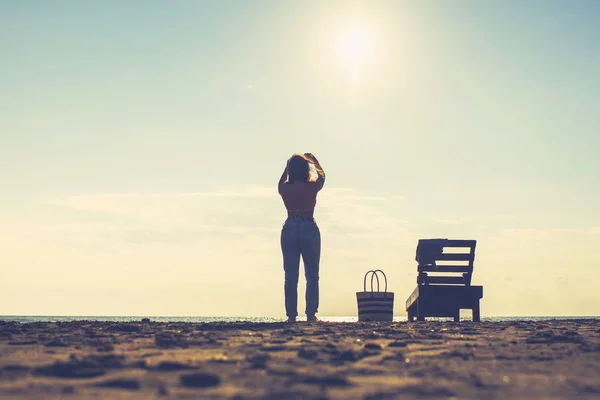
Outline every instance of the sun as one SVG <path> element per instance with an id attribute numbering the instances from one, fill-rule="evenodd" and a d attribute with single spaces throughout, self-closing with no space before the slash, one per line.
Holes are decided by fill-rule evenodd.
<path id="1" fill-rule="evenodd" d="M 350 63 L 354 67 L 356 67 L 367 58 L 370 48 L 367 38 L 360 29 L 356 28 L 343 35 L 341 46 L 342 54 L 345 60 Z"/>

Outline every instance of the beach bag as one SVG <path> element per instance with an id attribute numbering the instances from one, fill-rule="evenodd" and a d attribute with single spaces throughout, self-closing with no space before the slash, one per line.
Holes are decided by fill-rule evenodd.
<path id="1" fill-rule="evenodd" d="M 384 272 L 380 270 L 371 270 L 366 273 L 364 279 L 363 292 L 357 292 L 358 312 L 358 321 L 393 321 L 394 292 L 387 292 L 387 278 Z M 385 288 L 383 292 L 380 291 L 380 283 L 378 273 L 382 274 L 385 281 Z M 370 291 L 367 291 L 367 278 L 371 273 L 371 282 Z M 374 291 L 374 279 L 377 283 L 377 291 Z"/>

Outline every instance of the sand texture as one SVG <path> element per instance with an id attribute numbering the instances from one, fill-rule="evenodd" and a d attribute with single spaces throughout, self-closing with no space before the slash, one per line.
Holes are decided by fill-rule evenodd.
<path id="1" fill-rule="evenodd" d="M 413 398 L 540 399 L 600 398 L 600 320 L 551 320 L 534 322 L 444 322 L 436 321 L 408 323 L 298 323 L 291 325 L 280 323 L 117 323 L 95 322 L 41 323 L 27 324 L 0 322 L 0 399 L 150 399 L 154 398 L 249 399 L 409 399 Z"/>

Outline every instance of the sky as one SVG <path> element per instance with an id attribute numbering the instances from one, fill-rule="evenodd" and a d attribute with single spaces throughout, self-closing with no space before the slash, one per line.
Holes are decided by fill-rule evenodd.
<path id="1" fill-rule="evenodd" d="M 415 247 L 419 238 L 477 239 L 473 284 L 483 285 L 482 316 L 526 316 L 597 315 L 600 308 L 600 187 L 596 182 L 600 169 L 600 1 L 478 1 L 235 1 L 231 0 L 57 1 L 0 1 L 0 315 L 284 316 L 283 271 L 279 237 L 286 212 L 275 185 L 292 153 L 314 152 L 328 176 L 319 197 L 315 214 L 322 236 L 320 316 L 356 316 L 356 298 L 366 270 L 384 269 L 395 297 L 395 315 L 405 315 L 404 302 L 416 285 Z M 305 311 L 301 278 L 299 312 Z"/>

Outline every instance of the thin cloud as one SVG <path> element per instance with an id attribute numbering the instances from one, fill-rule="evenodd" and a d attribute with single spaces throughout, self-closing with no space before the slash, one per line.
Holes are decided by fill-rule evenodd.
<path id="1" fill-rule="evenodd" d="M 445 225 L 455 225 L 459 224 L 460 221 L 456 219 L 435 219 L 434 222 Z"/>
<path id="2" fill-rule="evenodd" d="M 285 209 L 274 186 L 248 186 L 234 189 L 226 187 L 217 191 L 185 193 L 150 193 L 87 194 L 51 199 L 51 204 L 78 212 L 110 215 L 121 218 L 120 222 L 113 222 L 111 226 L 132 233 L 120 235 L 138 240 L 153 240 L 164 238 L 170 243 L 176 238 L 196 237 L 204 233 L 238 235 L 254 233 L 264 236 L 279 230 L 285 217 Z M 319 195 L 316 217 L 323 232 L 332 238 L 356 239 L 376 243 L 386 243 L 408 233 L 407 222 L 391 215 L 384 206 L 388 198 L 378 196 L 364 195 L 353 189 L 341 188 L 328 188 Z"/>
<path id="3" fill-rule="evenodd" d="M 212 192 L 190 192 L 168 193 L 110 193 L 88 194 L 83 194 L 52 199 L 48 201 L 54 204 L 62 203 L 64 200 L 77 199 L 108 198 L 142 198 L 158 199 L 202 197 L 277 197 L 277 191 L 275 187 L 257 186 L 248 186 L 240 189 L 224 187 L 222 191 Z"/>

